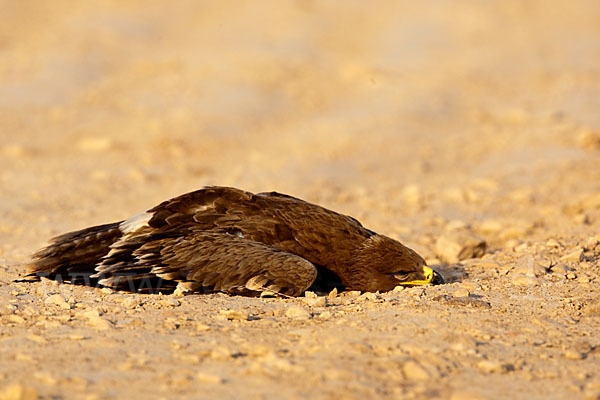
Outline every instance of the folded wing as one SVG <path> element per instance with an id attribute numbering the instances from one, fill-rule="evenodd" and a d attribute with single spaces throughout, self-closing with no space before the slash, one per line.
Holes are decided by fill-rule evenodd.
<path id="1" fill-rule="evenodd" d="M 103 260 L 97 268 L 95 277 L 99 278 L 101 284 L 117 289 L 130 287 L 132 281 L 139 285 L 142 280 L 158 277 L 168 281 L 183 282 L 190 282 L 195 291 L 209 292 L 216 291 L 239 294 L 254 295 L 264 291 L 293 296 L 297 296 L 307 289 L 315 280 L 317 273 L 315 266 L 307 260 L 264 244 L 248 240 L 226 233 L 203 232 L 180 237 L 169 237 L 139 241 L 136 248 L 134 242 L 122 243 L 121 248 L 115 247 Z M 123 253 L 128 253 L 126 258 Z"/>

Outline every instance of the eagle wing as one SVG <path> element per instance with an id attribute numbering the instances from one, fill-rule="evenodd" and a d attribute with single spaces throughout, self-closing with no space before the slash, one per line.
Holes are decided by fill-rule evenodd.
<path id="1" fill-rule="evenodd" d="M 183 236 L 139 240 L 137 248 L 133 249 L 133 243 L 137 240 L 131 240 L 123 247 L 115 246 L 97 267 L 95 277 L 100 279 L 101 284 L 115 288 L 129 287 L 134 280 L 137 288 L 144 279 L 158 277 L 168 281 L 189 282 L 195 291 L 211 292 L 215 291 L 251 295 L 265 291 L 292 296 L 297 296 L 306 290 L 315 280 L 317 273 L 315 266 L 305 259 L 269 246 L 226 233 L 204 232 Z"/>

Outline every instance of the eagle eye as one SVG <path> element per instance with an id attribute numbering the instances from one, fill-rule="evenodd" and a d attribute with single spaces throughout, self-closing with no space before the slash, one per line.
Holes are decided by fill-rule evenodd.
<path id="1" fill-rule="evenodd" d="M 391 275 L 395 278 L 399 280 L 404 280 L 409 276 L 410 272 L 411 271 L 396 271 L 391 273 Z"/>

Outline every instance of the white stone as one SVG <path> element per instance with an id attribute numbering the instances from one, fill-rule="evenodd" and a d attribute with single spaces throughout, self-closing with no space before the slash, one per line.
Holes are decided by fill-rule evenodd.
<path id="1" fill-rule="evenodd" d="M 527 276 L 523 274 L 516 274 L 512 276 L 512 283 L 517 286 L 533 286 L 537 284 L 537 279 L 533 277 Z"/>
<path id="2" fill-rule="evenodd" d="M 61 308 L 66 309 L 70 309 L 70 306 L 61 294 L 53 294 L 46 298 L 44 302 L 46 304 L 53 304 L 58 306 Z"/>
<path id="3" fill-rule="evenodd" d="M 460 298 L 469 297 L 470 295 L 470 291 L 465 288 L 459 287 L 452 293 L 454 297 Z"/>
<path id="4" fill-rule="evenodd" d="M 431 373 L 425 368 L 416 362 L 416 361 L 410 360 L 405 362 L 402 369 L 404 374 L 406 378 L 410 380 L 427 381 L 432 377 Z"/>
<path id="5" fill-rule="evenodd" d="M 578 262 L 582 260 L 583 254 L 583 249 L 579 248 L 561 257 L 559 260 L 563 262 L 574 261 Z"/>
<path id="6" fill-rule="evenodd" d="M 294 305 L 292 306 L 291 306 L 286 310 L 285 315 L 289 318 L 302 320 L 306 320 L 311 318 L 311 313 L 303 307 L 295 305 Z"/>
<path id="7" fill-rule="evenodd" d="M 220 315 L 225 318 L 223 319 L 232 320 L 248 320 L 248 313 L 240 311 L 234 310 L 221 310 Z"/>
<path id="8" fill-rule="evenodd" d="M 312 298 L 312 297 L 302 299 L 303 303 L 311 307 L 326 307 L 328 303 L 327 301 L 327 297 L 322 296 L 320 297 L 316 297 Z"/>

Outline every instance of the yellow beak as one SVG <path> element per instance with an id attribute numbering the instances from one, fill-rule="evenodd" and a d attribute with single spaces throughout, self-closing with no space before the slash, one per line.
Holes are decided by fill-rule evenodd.
<path id="1" fill-rule="evenodd" d="M 417 280 L 405 282 L 401 282 L 397 283 L 400 285 L 407 286 L 417 286 L 430 284 L 434 277 L 434 271 L 430 268 L 426 266 L 423 267 L 424 280 Z"/>

